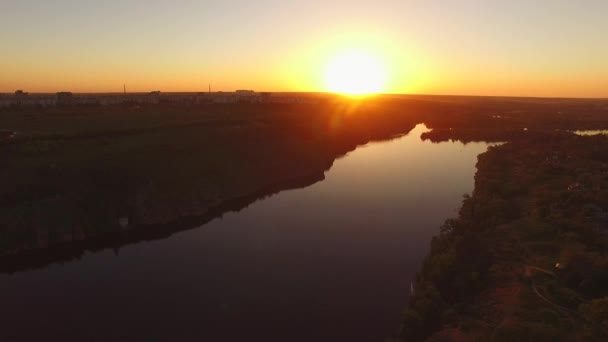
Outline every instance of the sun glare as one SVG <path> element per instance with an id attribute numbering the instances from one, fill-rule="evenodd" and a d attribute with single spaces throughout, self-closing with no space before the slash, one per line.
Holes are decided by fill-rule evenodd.
<path id="1" fill-rule="evenodd" d="M 332 92 L 340 93 L 350 95 L 363 95 L 379 93 L 385 90 L 386 84 L 386 71 L 383 65 L 378 59 L 371 55 L 358 51 L 352 51 L 335 56 L 329 63 L 325 72 L 325 80 L 327 89 Z"/>

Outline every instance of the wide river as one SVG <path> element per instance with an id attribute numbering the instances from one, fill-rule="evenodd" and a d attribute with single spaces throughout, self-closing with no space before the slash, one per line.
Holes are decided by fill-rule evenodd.
<path id="1" fill-rule="evenodd" d="M 175 234 L 165 239 L 128 245 L 116 252 L 110 249 L 84 255 L 81 259 L 36 270 L 0 275 L 0 340 L 101 341 L 383 341 L 398 331 L 413 280 L 431 241 L 445 218 L 456 216 L 463 194 L 472 192 L 477 156 L 489 147 L 483 143 L 435 143 L 421 141 L 420 134 L 427 129 L 420 124 L 407 135 L 385 142 L 370 143 L 337 160 L 322 181 L 302 189 L 285 191 L 254 203 L 239 212 L 231 212 L 198 228 Z"/>

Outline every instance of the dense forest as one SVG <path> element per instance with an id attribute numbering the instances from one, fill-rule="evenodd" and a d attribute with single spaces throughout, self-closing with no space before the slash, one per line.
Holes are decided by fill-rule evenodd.
<path id="1" fill-rule="evenodd" d="M 447 220 L 441 228 L 441 233 L 432 240 L 431 251 L 420 270 L 414 292 L 404 316 L 402 336 L 406 341 L 433 340 L 536 341 L 573 340 L 606 340 L 608 336 L 608 136 L 579 136 L 572 134 L 557 134 L 552 136 L 533 136 L 492 147 L 478 158 L 474 193 L 465 196 L 458 217 Z"/>
<path id="2" fill-rule="evenodd" d="M 416 119 L 388 107 L 381 111 L 371 103 L 337 102 L 314 104 L 243 104 L 188 106 L 167 106 L 65 107 L 0 111 L 1 127 L 16 134 L 0 142 L 3 164 L 0 170 L 0 272 L 45 265 L 46 260 L 64 259 L 80 255 L 84 249 L 96 249 L 100 246 L 113 247 L 139 240 L 165 236 L 179 230 L 195 227 L 226 210 L 242 207 L 258 198 L 283 189 L 306 185 L 319 180 L 337 158 L 369 141 L 386 139 L 409 132 L 416 124 Z"/>

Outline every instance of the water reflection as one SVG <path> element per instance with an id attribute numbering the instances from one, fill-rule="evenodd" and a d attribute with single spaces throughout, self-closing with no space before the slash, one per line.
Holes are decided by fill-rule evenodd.
<path id="1" fill-rule="evenodd" d="M 86 340 L 202 340 L 225 341 L 245 340 L 266 341 L 379 341 L 397 330 L 413 277 L 428 249 L 430 239 L 444 219 L 455 214 L 463 194 L 472 191 L 476 157 L 488 147 L 483 143 L 433 143 L 420 141 L 420 135 L 426 128 L 420 124 L 408 135 L 389 142 L 375 143 L 360 148 L 336 162 L 323 181 L 302 189 L 287 191 L 255 203 L 237 213 L 229 213 L 199 228 L 158 240 L 126 246 L 116 254 L 110 250 L 86 255 L 80 260 L 0 277 L 0 293 L 3 305 L 1 339 L 6 340 L 13 337 Z"/>
<path id="2" fill-rule="evenodd" d="M 608 130 L 577 130 L 573 132 L 578 135 L 584 135 L 582 136 L 589 135 L 596 135 L 600 134 L 604 135 L 608 135 Z"/>

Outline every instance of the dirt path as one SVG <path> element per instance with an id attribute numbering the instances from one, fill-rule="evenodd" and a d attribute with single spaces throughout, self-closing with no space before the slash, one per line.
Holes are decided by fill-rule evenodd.
<path id="1" fill-rule="evenodd" d="M 540 292 L 537 287 L 533 276 L 536 272 L 545 274 L 557 279 L 557 275 L 553 272 L 549 270 L 535 266 L 527 265 L 524 268 L 524 274 L 530 281 L 530 286 L 535 295 L 544 302 L 555 308 L 558 312 L 569 320 L 573 327 L 572 336 L 572 340 L 579 340 L 576 327 L 577 323 L 578 313 L 562 306 L 552 301 Z M 494 341 L 498 330 L 509 319 L 507 314 L 504 320 L 495 327 L 492 333 L 490 341 Z M 520 291 L 516 291 L 515 295 L 518 295 Z"/>

